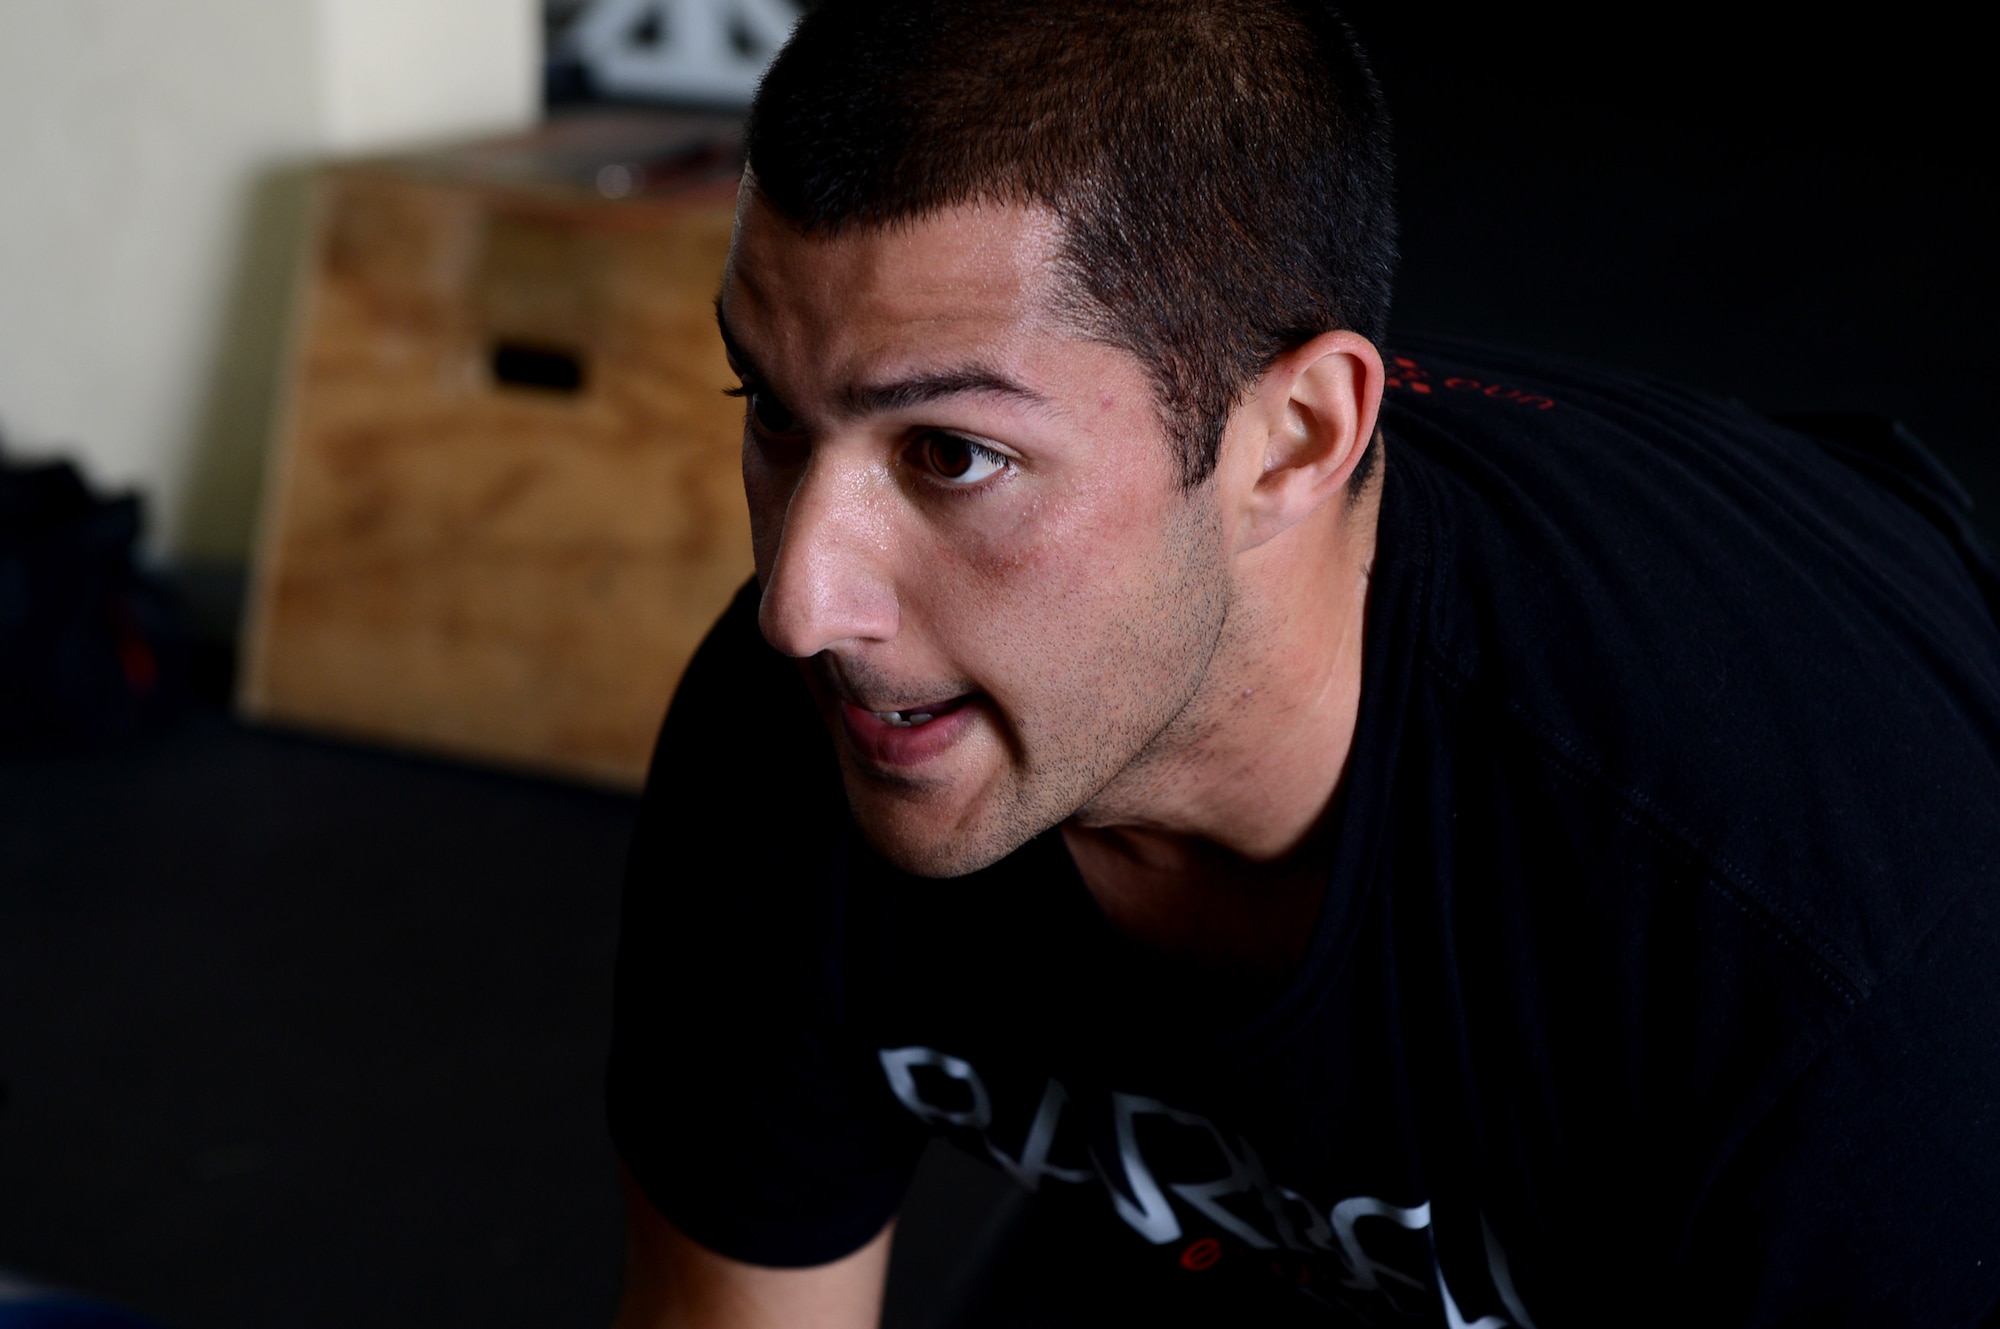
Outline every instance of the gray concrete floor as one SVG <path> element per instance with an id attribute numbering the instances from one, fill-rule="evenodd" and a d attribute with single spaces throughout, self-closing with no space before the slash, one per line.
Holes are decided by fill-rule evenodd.
<path id="1" fill-rule="evenodd" d="M 108 1297 L 182 1329 L 428 1325 L 606 1326 L 615 1302 L 621 1248 L 614 1160 L 602 1122 L 601 1090 L 622 859 L 637 803 L 626 797 L 241 727 L 208 705 L 116 749 L 0 760 L 0 1269 Z M 921 1329 L 1005 1190 L 997 1171 L 948 1153 L 927 1158 L 903 1220 L 886 1324 Z"/>

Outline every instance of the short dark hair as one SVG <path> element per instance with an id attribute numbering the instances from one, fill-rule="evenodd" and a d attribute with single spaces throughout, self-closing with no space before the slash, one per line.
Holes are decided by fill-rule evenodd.
<path id="1" fill-rule="evenodd" d="M 1299 0 L 824 0 L 802 20 L 762 83 L 747 128 L 747 158 L 762 196 L 808 234 L 898 223 L 975 201 L 1046 206 L 1061 220 L 1067 284 L 1087 333 L 1131 352 L 1149 372 L 1187 484 L 1211 474 L 1224 425 L 1244 392 L 1279 354 L 1329 329 L 1348 328 L 1380 343 L 1385 333 L 1396 249 L 1389 124 L 1378 86 L 1349 28 L 1328 5 Z"/>

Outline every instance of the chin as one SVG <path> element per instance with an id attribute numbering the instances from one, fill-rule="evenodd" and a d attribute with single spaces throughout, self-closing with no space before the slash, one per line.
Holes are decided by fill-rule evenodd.
<path id="1" fill-rule="evenodd" d="M 1021 846 L 1047 827 L 1013 823 L 993 809 L 961 809 L 954 816 L 920 797 L 885 796 L 880 789 L 857 789 L 849 784 L 849 806 L 856 824 L 873 849 L 896 869 L 912 875 L 933 878 L 962 877 L 994 864 Z"/>
<path id="2" fill-rule="evenodd" d="M 1000 839 L 961 832 L 944 835 L 911 833 L 905 827 L 856 816 L 859 828 L 874 850 L 899 871 L 916 876 L 939 879 L 966 876 L 1001 860 L 1033 836 Z"/>

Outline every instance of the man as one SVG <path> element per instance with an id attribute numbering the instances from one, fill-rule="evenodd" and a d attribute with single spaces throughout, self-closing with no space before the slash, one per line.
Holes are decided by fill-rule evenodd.
<path id="1" fill-rule="evenodd" d="M 872 1324 L 899 1201 L 923 1141 L 943 1134 L 1035 1193 L 1029 1218 L 969 1304 L 967 1324 L 1976 1324 L 2000 1299 L 2000 898 L 2000 651 L 1973 540 L 1922 453 L 1891 432 L 1821 441 L 1657 383 L 1443 345 L 1381 352 L 1394 238 L 1383 109 L 1347 30 L 1310 0 L 830 3 L 804 20 L 760 92 L 719 320 L 746 402 L 744 465 L 759 572 L 690 667 L 661 738 L 628 887 L 610 1114 L 633 1187 L 626 1326 Z"/>

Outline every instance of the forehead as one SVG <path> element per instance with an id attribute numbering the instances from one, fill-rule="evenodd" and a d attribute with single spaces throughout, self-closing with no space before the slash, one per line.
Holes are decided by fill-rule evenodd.
<path id="1" fill-rule="evenodd" d="M 956 353 L 1003 354 L 1052 333 L 1061 334 L 1056 296 L 1060 224 L 1047 210 L 1006 205 L 968 205 L 884 227 L 851 227 L 832 235 L 807 235 L 767 204 L 751 183 L 745 182 L 722 290 L 721 309 L 728 332 L 760 359 L 810 360 L 852 371 L 884 357 L 948 357 Z"/>

